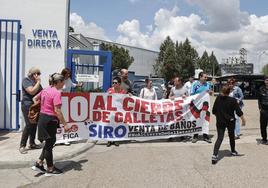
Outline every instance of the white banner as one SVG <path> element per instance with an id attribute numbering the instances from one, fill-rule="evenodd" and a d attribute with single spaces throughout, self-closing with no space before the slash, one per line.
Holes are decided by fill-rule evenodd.
<path id="1" fill-rule="evenodd" d="M 147 100 L 133 96 L 122 94 L 92 93 L 78 93 L 74 94 L 63 94 L 62 98 L 63 102 L 62 110 L 65 118 L 72 132 L 64 133 L 63 129 L 59 130 L 57 137 L 60 140 L 67 140 L 71 141 L 80 139 L 103 140 L 111 141 L 120 140 L 137 140 L 141 141 L 190 135 L 197 133 L 208 133 L 210 113 L 209 111 L 210 101 L 208 93 L 204 93 L 184 98 L 177 98 L 173 100 L 166 99 L 162 100 Z"/>

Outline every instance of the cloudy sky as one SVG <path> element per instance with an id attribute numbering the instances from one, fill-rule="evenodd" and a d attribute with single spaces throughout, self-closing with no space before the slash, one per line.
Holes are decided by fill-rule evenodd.
<path id="1" fill-rule="evenodd" d="M 201 56 L 206 49 L 209 53 L 213 50 L 218 60 L 221 64 L 223 58 L 227 58 L 231 56 L 238 56 L 238 52 L 240 48 L 245 48 L 248 52 L 247 57 L 248 63 L 254 63 L 256 68 L 255 73 L 268 62 L 268 0 L 165 0 L 71 0 L 70 15 L 70 25 L 74 27 L 75 31 L 89 37 L 102 39 L 158 51 L 161 43 L 168 35 L 175 41 L 184 41 L 187 36 Z"/>

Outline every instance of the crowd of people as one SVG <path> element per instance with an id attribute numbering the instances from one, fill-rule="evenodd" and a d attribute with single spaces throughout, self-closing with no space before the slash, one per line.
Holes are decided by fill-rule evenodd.
<path id="1" fill-rule="evenodd" d="M 61 92 L 71 92 L 73 88 L 82 86 L 82 83 L 73 83 L 71 79 L 71 71 L 67 68 L 63 69 L 61 73 L 55 73 L 50 76 L 49 81 L 49 86 L 43 90 L 40 77 L 41 73 L 40 69 L 34 67 L 29 70 L 28 76 L 22 80 L 22 103 L 21 108 L 25 122 L 25 127 L 22 133 L 19 151 L 22 154 L 26 154 L 28 149 L 42 149 L 40 145 L 36 144 L 35 140 L 37 129 L 39 142 L 45 142 L 41 154 L 32 169 L 43 173 L 47 176 L 57 175 L 63 172 L 54 166 L 53 161 L 53 148 L 56 142 L 56 133 L 60 123 L 63 124 L 64 131 L 70 131 L 61 111 Z M 236 86 L 236 82 L 233 78 L 228 80 L 227 84 L 222 87 L 220 95 L 217 97 L 213 106 L 212 112 L 216 117 L 217 136 L 212 157 L 212 164 L 216 164 L 218 160 L 218 152 L 224 136 L 225 129 L 227 128 L 230 141 L 231 151 L 231 155 L 237 156 L 238 152 L 235 149 L 235 139 L 239 139 L 241 135 L 240 128 L 241 124 L 245 126 L 245 119 L 243 115 L 242 109 L 244 105 L 243 100 L 243 93 L 241 89 Z M 185 97 L 203 92 L 207 92 L 211 95 L 213 93 L 212 84 L 207 81 L 207 73 L 201 72 L 195 81 L 192 76 L 184 85 L 182 78 L 177 76 L 168 83 L 166 94 L 166 98 L 173 100 L 178 97 Z M 267 139 L 268 107 L 268 77 L 266 77 L 264 86 L 260 88 L 258 100 L 258 104 L 260 112 L 260 125 L 262 140 L 261 144 L 268 144 Z M 112 86 L 106 91 L 110 94 L 117 93 L 132 95 L 132 87 L 131 82 L 128 78 L 128 69 L 121 69 L 120 74 L 112 79 Z M 145 87 L 141 89 L 139 96 L 141 98 L 152 100 L 157 100 L 157 93 L 149 77 L 145 81 Z M 34 104 L 40 104 L 40 114 L 37 122 L 31 122 L 28 116 L 30 107 Z M 209 126 L 202 126 L 203 140 L 212 144 L 209 134 Z M 194 134 L 192 138 L 192 143 L 196 143 L 199 138 L 198 134 Z M 119 142 L 114 142 L 110 141 L 107 144 L 108 148 L 112 145 L 119 146 Z M 29 137 L 29 148 L 25 148 Z M 47 169 L 44 168 L 44 160 L 46 161 Z M 239 116 L 242 122 L 240 124 Z"/>

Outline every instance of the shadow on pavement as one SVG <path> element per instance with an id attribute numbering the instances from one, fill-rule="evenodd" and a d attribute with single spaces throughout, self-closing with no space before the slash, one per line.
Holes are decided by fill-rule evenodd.
<path id="1" fill-rule="evenodd" d="M 75 162 L 77 161 L 68 160 L 67 161 L 63 161 L 55 162 L 54 166 L 62 170 L 64 174 L 66 172 L 67 172 L 71 170 L 81 171 L 82 169 L 82 164 L 88 162 L 88 160 L 82 160 Z M 35 177 L 39 177 L 45 174 L 45 173 L 38 172 L 38 173 L 33 176 Z"/>
<path id="2" fill-rule="evenodd" d="M 229 150 L 220 150 L 218 154 L 218 162 L 224 158 L 225 157 L 241 157 L 245 155 L 246 154 L 238 154 L 237 156 L 233 156 L 231 155 L 231 151 Z"/>

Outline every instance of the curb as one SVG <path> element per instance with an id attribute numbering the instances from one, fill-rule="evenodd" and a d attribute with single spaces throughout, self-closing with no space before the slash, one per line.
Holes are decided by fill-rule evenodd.
<path id="1" fill-rule="evenodd" d="M 26 168 L 32 166 L 34 163 L 34 161 L 0 161 L 0 169 L 9 169 Z M 95 146 L 96 142 L 87 142 L 87 145 L 84 146 L 77 150 L 75 150 L 67 154 L 62 157 L 55 157 L 54 160 L 55 162 L 69 159 L 73 158 L 87 151 Z"/>

